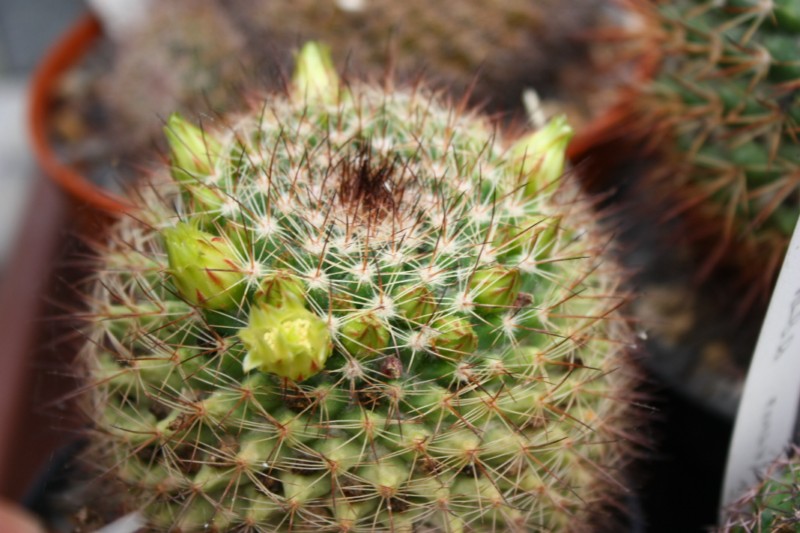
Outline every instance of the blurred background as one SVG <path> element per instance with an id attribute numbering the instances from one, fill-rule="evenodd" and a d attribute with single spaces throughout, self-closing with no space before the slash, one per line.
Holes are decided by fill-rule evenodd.
<path id="1" fill-rule="evenodd" d="M 39 171 L 34 164 L 28 147 L 26 126 L 24 119 L 26 108 L 26 90 L 32 70 L 50 45 L 86 8 L 81 0 L 0 0 L 0 169 L 0 257 L 0 264 L 5 263 L 9 249 L 13 244 L 25 206 L 29 201 L 30 187 Z"/>

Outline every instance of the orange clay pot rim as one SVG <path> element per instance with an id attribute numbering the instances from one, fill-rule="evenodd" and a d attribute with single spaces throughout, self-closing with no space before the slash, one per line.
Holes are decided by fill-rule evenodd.
<path id="1" fill-rule="evenodd" d="M 132 205 L 119 196 L 104 190 L 90 181 L 81 173 L 61 160 L 50 141 L 49 132 L 50 111 L 55 87 L 65 72 L 74 66 L 98 40 L 102 34 L 102 29 L 98 20 L 92 15 L 86 15 L 67 31 L 47 53 L 35 71 L 32 80 L 28 113 L 29 132 L 31 147 L 38 163 L 48 176 L 70 194 L 91 207 L 110 214 L 120 214 L 130 210 Z"/>
<path id="2" fill-rule="evenodd" d="M 611 106 L 583 127 L 574 137 L 567 150 L 567 157 L 574 162 L 582 160 L 594 149 L 611 140 L 617 140 L 625 135 L 627 126 L 636 121 L 635 110 L 631 107 L 631 102 L 640 96 L 643 86 L 655 78 L 663 60 L 663 52 L 658 41 L 654 40 L 646 45 L 646 50 L 633 60 L 633 71 L 631 80 L 621 86 L 615 99 Z M 644 17 L 654 17 L 653 7 L 645 0 L 618 0 L 619 6 L 623 9 L 628 9 Z"/>

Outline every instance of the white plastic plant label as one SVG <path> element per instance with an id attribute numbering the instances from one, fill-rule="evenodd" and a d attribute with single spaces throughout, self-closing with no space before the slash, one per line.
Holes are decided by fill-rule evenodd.
<path id="1" fill-rule="evenodd" d="M 800 222 L 795 229 L 760 335 L 747 377 L 736 420 L 729 454 L 722 497 L 723 508 L 727 507 L 758 481 L 759 475 L 771 462 L 784 453 L 794 436 L 800 399 Z"/>
<path id="2" fill-rule="evenodd" d="M 147 523 L 143 516 L 137 512 L 136 512 L 126 515 L 94 532 L 97 533 L 135 533 L 142 530 L 147 524 Z"/>

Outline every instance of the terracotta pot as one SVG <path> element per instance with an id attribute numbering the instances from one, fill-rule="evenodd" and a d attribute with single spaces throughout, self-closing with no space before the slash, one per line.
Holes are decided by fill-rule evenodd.
<path id="1" fill-rule="evenodd" d="M 655 147 L 646 140 L 652 128 L 639 116 L 636 107 L 630 104 L 640 98 L 642 88 L 656 76 L 663 59 L 663 47 L 659 35 L 651 33 L 656 23 L 641 24 L 644 29 L 633 29 L 630 34 L 621 27 L 613 27 L 592 32 L 589 38 L 598 44 L 639 41 L 644 44 L 625 60 L 628 75 L 621 75 L 626 81 L 620 81 L 617 93 L 611 105 L 578 131 L 568 147 L 567 157 L 576 165 L 589 160 L 591 165 L 581 173 L 590 191 L 601 192 L 617 185 L 613 181 L 617 167 L 632 159 L 643 159 Z M 621 11 L 648 21 L 654 17 L 654 7 L 649 0 L 614 0 L 613 4 Z"/>
<path id="2" fill-rule="evenodd" d="M 101 213 L 116 215 L 125 212 L 130 205 L 122 198 L 106 191 L 91 182 L 76 169 L 63 162 L 58 156 L 51 143 L 49 119 L 56 87 L 63 74 L 77 64 L 98 40 L 102 34 L 100 23 L 92 15 L 87 15 L 70 28 L 49 51 L 34 73 L 32 81 L 28 119 L 31 146 L 38 163 L 47 175 L 51 179 L 82 204 Z"/>
<path id="3" fill-rule="evenodd" d="M 40 175 L 35 177 L 26 214 L 20 225 L 20 231 L 3 270 L 3 276 L 0 282 L 0 336 L 3 348 L 0 354 L 0 491 L 0 497 L 17 500 L 26 492 L 57 449 L 74 438 L 79 421 L 69 395 L 77 389 L 71 362 L 81 338 L 74 321 L 66 320 L 67 309 L 75 309 L 81 299 L 77 297 L 78 281 L 87 276 L 76 257 L 86 257 L 86 251 L 75 236 L 75 202 L 51 181 Z"/>

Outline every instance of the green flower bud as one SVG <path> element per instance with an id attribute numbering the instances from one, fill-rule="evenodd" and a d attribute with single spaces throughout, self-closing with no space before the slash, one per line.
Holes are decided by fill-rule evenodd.
<path id="1" fill-rule="evenodd" d="M 543 128 L 518 140 L 511 149 L 511 154 L 516 166 L 515 172 L 525 180 L 525 193 L 530 196 L 545 188 L 550 189 L 555 185 L 556 181 L 563 173 L 567 147 L 574 133 L 565 116 L 561 115 L 550 120 L 548 124 Z"/>
<path id="2" fill-rule="evenodd" d="M 340 82 L 332 60 L 330 48 L 318 43 L 310 42 L 305 44 L 295 58 L 296 64 L 293 80 L 293 93 L 296 98 L 306 102 L 319 102 L 325 104 L 334 104 L 339 100 Z"/>
<path id="3" fill-rule="evenodd" d="M 191 182 L 205 182 L 207 178 L 215 173 L 216 163 L 222 150 L 221 144 L 215 139 L 209 136 L 200 128 L 190 123 L 177 113 L 172 113 L 163 129 L 170 148 L 171 160 L 171 173 L 175 180 L 182 183 Z"/>
<path id="4" fill-rule="evenodd" d="M 475 352 L 478 345 L 478 338 L 469 320 L 463 317 L 455 316 L 450 316 L 435 321 L 432 326 L 436 333 L 431 341 L 431 348 L 438 354 L 443 357 L 456 359 L 460 359 Z"/>
<path id="5" fill-rule="evenodd" d="M 300 279 L 288 270 L 280 270 L 264 276 L 259 288 L 255 295 L 256 301 L 262 303 L 275 307 L 281 307 L 285 305 L 293 305 L 303 307 L 305 300 L 305 287 L 301 279 Z"/>
<path id="6" fill-rule="evenodd" d="M 510 269 L 501 265 L 479 269 L 474 272 L 470 280 L 469 287 L 473 300 L 479 311 L 485 314 L 493 314 L 502 312 L 514 305 L 521 286 L 521 276 L 519 270 L 515 268 Z"/>
<path id="7" fill-rule="evenodd" d="M 225 239 L 200 230 L 190 223 L 180 223 L 174 227 L 162 231 L 169 262 L 169 271 L 179 292 L 189 303 L 217 310 L 228 309 L 238 306 L 244 293 L 244 275 L 237 264 L 237 257 L 230 245 Z"/>
<path id="8" fill-rule="evenodd" d="M 374 357 L 389 345 L 390 339 L 390 332 L 383 322 L 371 313 L 365 313 L 357 316 L 347 321 L 339 331 L 340 342 L 345 350 L 350 354 L 357 357 Z"/>
<path id="9" fill-rule="evenodd" d="M 436 302 L 434 294 L 428 288 L 423 285 L 403 285 L 398 288 L 393 290 L 394 298 L 395 308 L 403 318 L 416 323 L 426 323 L 436 310 Z"/>
<path id="10" fill-rule="evenodd" d="M 298 305 L 286 305 L 280 308 L 264 304 L 251 307 L 248 326 L 239 331 L 239 336 L 248 351 L 242 364 L 246 372 L 256 368 L 266 372 L 296 381 L 301 381 L 319 372 L 323 367 L 332 350 L 331 338 L 326 322 L 313 313 Z"/>

